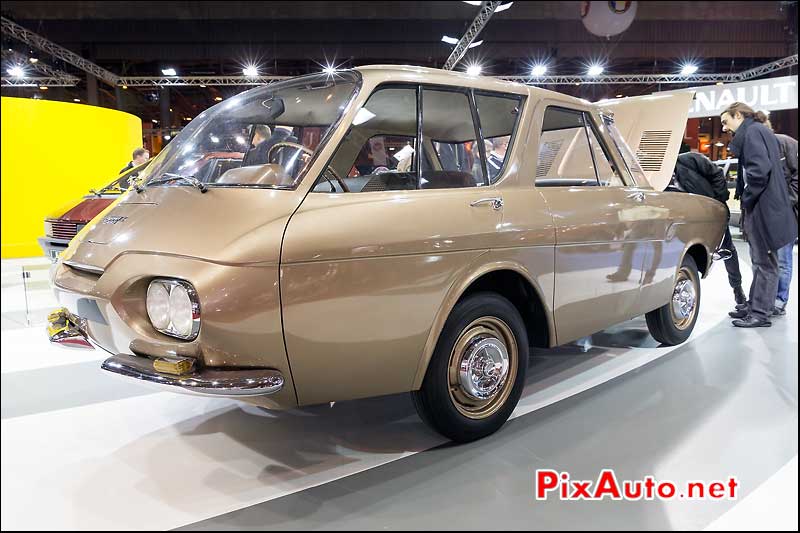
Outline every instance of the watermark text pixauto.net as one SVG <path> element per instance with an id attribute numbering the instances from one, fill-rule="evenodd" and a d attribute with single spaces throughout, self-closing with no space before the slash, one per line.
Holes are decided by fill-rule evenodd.
<path id="1" fill-rule="evenodd" d="M 734 500 L 738 498 L 739 483 L 735 475 L 723 480 L 701 481 L 688 481 L 684 483 L 677 483 L 667 480 L 658 480 L 651 475 L 638 480 L 619 480 L 612 469 L 603 469 L 595 480 L 584 480 L 572 479 L 568 472 L 559 472 L 548 469 L 535 470 L 534 495 L 536 500 L 558 499 L 566 501 L 633 500 Z"/>

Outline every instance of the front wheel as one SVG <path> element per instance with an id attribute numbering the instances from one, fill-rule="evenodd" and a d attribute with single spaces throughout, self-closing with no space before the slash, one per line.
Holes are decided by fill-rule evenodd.
<path id="1" fill-rule="evenodd" d="M 421 418 L 436 431 L 457 442 L 469 442 L 493 433 L 505 423 L 518 402 L 523 388 L 528 358 L 528 340 L 525 325 L 518 311 L 506 298 L 494 293 L 483 292 L 468 296 L 457 304 L 446 321 L 433 354 L 421 389 L 411 393 L 415 406 Z"/>
<path id="2" fill-rule="evenodd" d="M 696 264 L 693 258 L 688 255 L 684 258 L 676 277 L 670 302 L 661 307 L 646 314 L 646 321 L 651 335 L 662 344 L 671 345 L 681 344 L 689 338 L 696 323 L 699 311 L 701 291 L 700 286 L 700 278 Z"/>

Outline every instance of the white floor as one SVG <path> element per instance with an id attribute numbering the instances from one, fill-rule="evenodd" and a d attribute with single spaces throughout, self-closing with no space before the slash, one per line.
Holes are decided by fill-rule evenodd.
<path id="1" fill-rule="evenodd" d="M 22 400 L 3 394 L 2 447 L 2 529 L 169 529 L 188 525 L 384 465 L 443 444 L 445 440 L 426 429 L 408 407 L 405 396 L 274 413 L 230 401 L 133 390 L 128 382 L 110 387 L 111 379 L 98 369 L 102 353 L 66 350 L 49 345 L 42 326 L 26 326 L 40 320 L 51 302 L 46 287 L 35 283 L 27 295 L 15 276 L 22 265 L 35 264 L 41 268 L 43 261 L 3 261 L 2 313 L 3 317 L 1 370 L 5 384 L 30 375 L 30 388 L 58 383 L 58 376 L 69 376 L 76 395 L 60 400 L 58 394 L 44 395 L 50 403 L 14 414 Z M 624 342 L 584 356 L 580 361 L 530 382 L 513 417 L 525 415 L 626 374 L 676 350 L 647 342 L 628 345 Z M 797 457 L 783 470 L 709 527 L 715 529 L 748 525 L 746 529 L 764 529 L 766 513 L 774 529 L 797 529 Z M 703 307 L 693 338 L 728 319 L 730 294 L 721 264 L 703 284 Z M 85 396 L 101 395 L 86 403 Z M 125 397 L 114 396 L 125 387 Z M 790 312 L 797 313 L 796 300 Z"/>

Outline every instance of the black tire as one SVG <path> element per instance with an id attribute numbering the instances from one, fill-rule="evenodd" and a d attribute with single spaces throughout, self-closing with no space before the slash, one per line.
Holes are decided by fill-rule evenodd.
<path id="1" fill-rule="evenodd" d="M 505 298 L 493 292 L 479 292 L 466 297 L 457 303 L 447 320 L 440 335 L 420 390 L 412 392 L 413 403 L 422 420 L 436 431 L 456 442 L 470 442 L 488 435 L 498 430 L 506 421 L 519 401 L 524 385 L 529 353 L 527 333 L 524 322 L 516 308 Z M 464 387 L 452 387 L 454 368 L 461 368 L 454 361 L 462 361 L 463 354 L 471 353 L 475 354 L 482 353 L 475 345 L 481 342 L 497 343 L 499 339 L 507 353 L 508 370 L 505 379 L 497 379 L 497 391 L 493 398 L 469 404 L 473 398 L 465 396 Z M 482 352 L 487 356 L 492 352 L 496 357 L 500 352 L 491 348 Z M 454 351 L 457 343 L 465 348 L 456 355 Z M 490 367 L 484 362 L 475 364 L 485 369 Z M 494 371 L 503 374 L 496 366 Z"/>
<path id="2" fill-rule="evenodd" d="M 683 260 L 681 266 L 678 270 L 673 287 L 673 295 L 667 304 L 646 314 L 646 322 L 651 335 L 659 342 L 666 345 L 675 345 L 680 344 L 687 340 L 691 334 L 698 318 L 701 299 L 701 289 L 699 273 L 694 259 L 687 254 Z M 678 284 L 685 280 L 691 281 L 695 292 L 693 311 L 689 317 L 682 317 L 676 314 L 673 307 L 674 292 Z"/>

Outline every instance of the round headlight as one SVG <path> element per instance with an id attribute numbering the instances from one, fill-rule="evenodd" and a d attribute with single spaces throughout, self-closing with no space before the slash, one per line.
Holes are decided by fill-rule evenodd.
<path id="1" fill-rule="evenodd" d="M 192 303 L 186 288 L 181 285 L 174 285 L 169 297 L 169 314 L 174 332 L 183 337 L 187 337 L 192 334 L 193 324 L 193 308 Z"/>
<path id="2" fill-rule="evenodd" d="M 158 282 L 152 282 L 148 288 L 146 302 L 147 313 L 151 322 L 156 329 L 166 329 L 169 325 L 170 320 L 169 303 L 169 293 L 166 287 L 162 284 Z"/>

